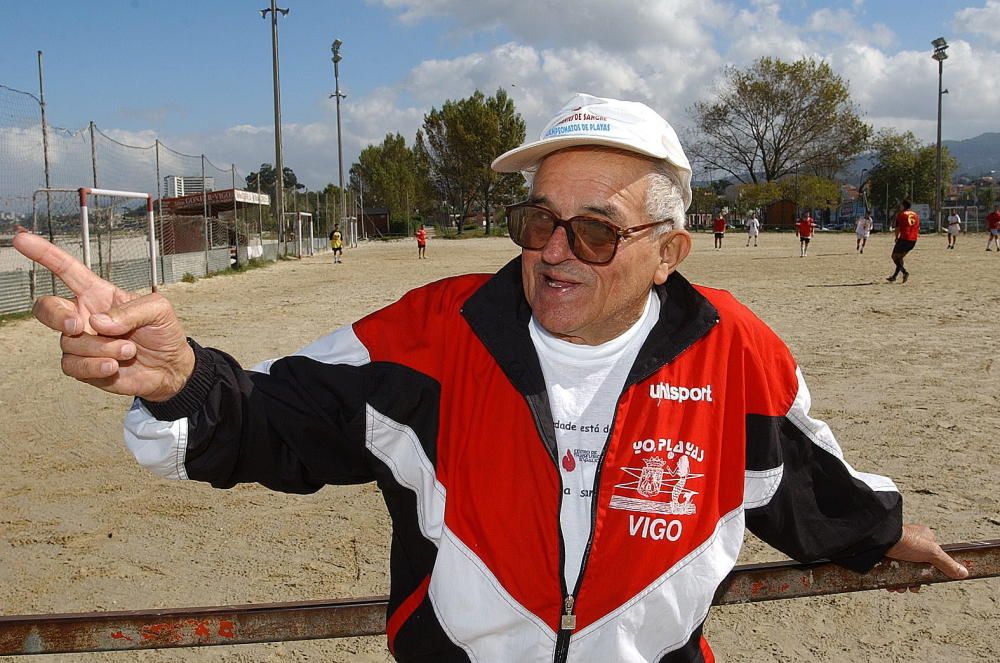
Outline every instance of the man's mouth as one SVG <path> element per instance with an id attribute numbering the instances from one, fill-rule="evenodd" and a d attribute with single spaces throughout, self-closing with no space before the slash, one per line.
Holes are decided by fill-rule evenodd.
<path id="1" fill-rule="evenodd" d="M 555 289 L 563 289 L 578 285 L 579 285 L 579 282 L 562 279 L 548 275 L 543 275 L 544 281 L 547 287 Z"/>

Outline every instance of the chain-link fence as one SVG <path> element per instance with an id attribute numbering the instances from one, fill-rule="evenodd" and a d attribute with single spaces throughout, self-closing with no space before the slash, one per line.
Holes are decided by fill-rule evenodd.
<path id="1" fill-rule="evenodd" d="M 273 218 L 266 193 L 243 190 L 248 176 L 234 165 L 217 165 L 203 155 L 186 154 L 169 147 L 154 137 L 102 130 L 93 123 L 75 130 L 45 125 L 41 102 L 35 95 L 0 85 L 0 314 L 26 310 L 32 305 L 28 274 L 31 267 L 14 252 L 10 243 L 17 225 L 33 228 L 82 254 L 82 230 L 79 223 L 79 203 L 75 195 L 48 193 L 33 204 L 33 194 L 41 189 L 90 187 L 149 193 L 154 200 L 158 284 L 174 282 L 187 276 L 203 276 L 254 259 L 276 260 L 279 254 L 310 254 L 327 246 L 320 240 L 301 252 L 296 245 L 279 247 L 279 225 Z M 126 223 L 137 216 L 125 203 L 96 199 L 91 217 L 95 247 L 92 269 L 102 275 L 126 274 L 128 267 L 116 264 L 138 250 L 139 235 L 126 231 Z M 286 212 L 310 212 L 315 235 L 323 239 L 332 227 L 331 201 L 315 192 L 286 196 Z M 48 277 L 35 280 L 45 284 Z"/>

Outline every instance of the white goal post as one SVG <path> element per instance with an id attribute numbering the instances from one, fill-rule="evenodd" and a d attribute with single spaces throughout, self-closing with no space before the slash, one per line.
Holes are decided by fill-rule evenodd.
<path id="1" fill-rule="evenodd" d="M 157 273 L 156 238 L 152 198 L 150 194 L 144 193 L 81 187 L 79 189 L 81 226 L 83 235 L 84 261 L 87 267 L 91 269 L 90 252 L 88 199 L 93 196 L 105 196 L 129 199 L 144 199 L 146 203 L 149 256 L 150 260 L 152 291 L 156 291 L 158 282 Z"/>
<path id="2" fill-rule="evenodd" d="M 87 268 L 94 271 L 92 241 L 94 223 L 97 223 L 97 251 L 101 277 L 113 282 L 121 280 L 112 270 L 113 265 L 118 273 L 127 268 L 131 275 L 129 283 L 115 283 L 127 290 L 136 289 L 133 283 L 141 276 L 140 287 L 145 279 L 140 271 L 147 271 L 150 288 L 155 292 L 159 283 L 157 239 L 152 196 L 147 193 L 85 187 L 74 189 L 45 188 L 36 190 L 33 196 L 33 232 L 39 232 L 39 199 L 44 196 L 50 234 L 52 232 L 53 212 L 62 220 L 62 228 L 68 231 L 72 204 L 78 201 L 80 240 L 76 250 L 71 246 L 63 246 L 83 261 Z M 140 212 L 141 204 L 136 205 L 134 201 L 145 201 L 145 210 Z M 140 264 L 148 260 L 148 270 Z M 112 246 L 118 247 L 112 256 Z M 71 237 L 63 233 L 64 238 Z"/>
<path id="3" fill-rule="evenodd" d="M 315 242 L 313 222 L 313 217 L 312 213 L 304 212 L 285 212 L 285 217 L 295 217 L 295 236 L 297 247 L 297 257 L 301 259 L 303 255 L 303 219 L 307 219 L 308 229 L 309 240 L 307 245 L 309 250 L 307 255 L 314 255 L 315 251 Z"/>

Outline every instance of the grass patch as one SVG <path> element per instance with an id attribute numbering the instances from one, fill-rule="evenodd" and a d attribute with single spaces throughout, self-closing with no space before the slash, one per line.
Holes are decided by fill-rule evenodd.
<path id="1" fill-rule="evenodd" d="M 181 277 L 181 281 L 185 283 L 195 283 L 197 279 L 193 274 L 189 272 L 185 272 L 183 276 Z"/>
<path id="2" fill-rule="evenodd" d="M 507 237 L 507 228 L 495 225 L 491 227 L 489 234 L 486 233 L 484 228 L 479 226 L 471 228 L 466 228 L 460 235 L 455 228 L 440 228 L 436 229 L 435 238 L 451 240 L 458 239 L 467 239 L 487 237 Z"/>
<path id="3" fill-rule="evenodd" d="M 212 273 L 209 278 L 217 276 L 230 276 L 242 274 L 246 272 L 267 267 L 273 263 L 273 261 L 267 261 L 257 258 L 251 258 L 248 262 L 231 266 L 226 270 L 219 272 Z"/>
<path id="4" fill-rule="evenodd" d="M 19 321 L 32 318 L 31 310 L 23 312 L 0 314 L 0 327 Z"/>

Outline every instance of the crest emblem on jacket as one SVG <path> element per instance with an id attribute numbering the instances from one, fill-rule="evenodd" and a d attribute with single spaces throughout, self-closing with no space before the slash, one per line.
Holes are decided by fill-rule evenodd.
<path id="1" fill-rule="evenodd" d="M 700 478 L 705 475 L 691 472 L 691 461 L 688 455 L 683 453 L 678 454 L 676 462 L 671 466 L 669 462 L 676 454 L 670 451 L 666 458 L 656 455 L 642 458 L 643 467 L 621 467 L 628 480 L 615 485 L 615 491 L 610 501 L 610 507 L 614 509 L 668 515 L 691 515 L 697 512 L 693 499 L 699 492 L 689 487 L 689 482 Z M 669 495 L 669 500 L 664 500 L 662 495 Z"/>

